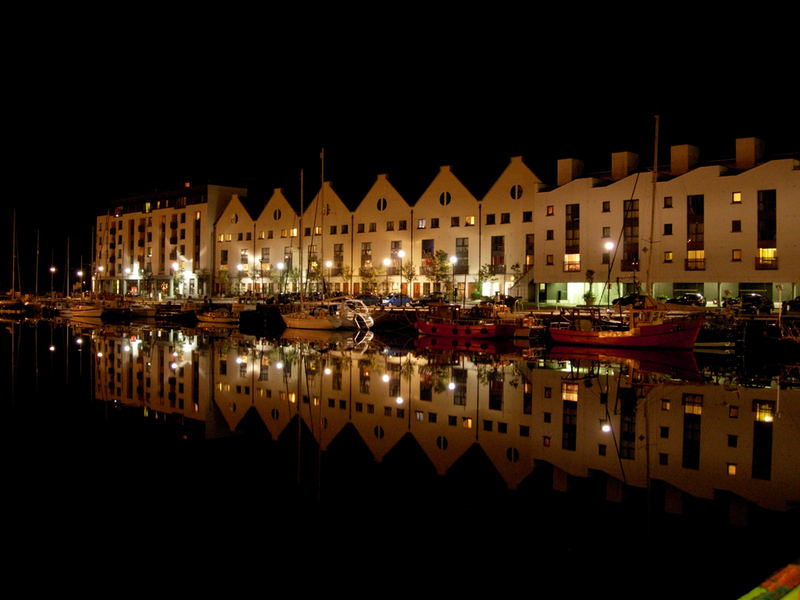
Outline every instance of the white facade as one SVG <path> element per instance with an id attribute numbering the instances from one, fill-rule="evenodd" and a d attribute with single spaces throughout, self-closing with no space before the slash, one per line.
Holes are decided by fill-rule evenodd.
<path id="1" fill-rule="evenodd" d="M 673 146 L 669 166 L 660 166 L 654 191 L 652 168 L 643 168 L 636 153 L 612 153 L 610 173 L 583 177 L 580 160 L 559 160 L 556 186 L 547 186 L 517 157 L 513 157 L 483 198 L 478 198 L 444 165 L 418 198 L 405 198 L 382 173 L 363 198 L 340 198 L 328 181 L 303 211 L 302 220 L 279 188 L 254 219 L 235 196 L 246 196 L 246 190 L 228 189 L 217 193 L 213 220 L 206 202 L 181 209 L 173 205 L 98 217 L 97 272 L 109 291 L 121 292 L 126 285 L 120 269 L 149 268 L 164 294 L 174 290 L 165 284 L 176 261 L 190 275 L 179 288 L 185 295 L 202 288 L 197 270 L 214 275 L 213 293 L 297 291 L 303 265 L 312 267 L 302 275 L 312 290 L 321 289 L 323 277 L 329 290 L 355 294 L 370 288 L 382 293 L 403 290 L 413 297 L 455 285 L 458 295 L 509 293 L 530 301 L 580 303 L 589 288 L 602 303 L 649 283 L 655 295 L 667 297 L 689 291 L 701 291 L 712 303 L 745 291 L 761 291 L 775 302 L 800 294 L 800 214 L 800 161 L 792 157 L 761 162 L 763 144 L 755 139 L 737 140 L 735 161 L 699 166 L 697 147 Z M 455 259 L 448 276 L 432 276 L 432 261 L 440 251 Z M 184 224 L 199 217 L 199 248 L 195 229 Z"/>

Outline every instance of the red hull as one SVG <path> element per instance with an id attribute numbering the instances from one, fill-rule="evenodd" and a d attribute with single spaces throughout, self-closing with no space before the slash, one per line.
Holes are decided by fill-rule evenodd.
<path id="1" fill-rule="evenodd" d="M 643 325 L 631 331 L 586 331 L 566 329 L 550 329 L 549 333 L 553 343 L 574 345 L 631 348 L 693 349 L 703 322 L 702 317 L 693 319 L 679 320 L 656 325 Z"/>
<path id="2" fill-rule="evenodd" d="M 420 334 L 441 337 L 469 339 L 494 339 L 514 336 L 517 325 L 512 323 L 471 323 L 428 321 L 419 318 L 415 323 L 415 327 Z"/>

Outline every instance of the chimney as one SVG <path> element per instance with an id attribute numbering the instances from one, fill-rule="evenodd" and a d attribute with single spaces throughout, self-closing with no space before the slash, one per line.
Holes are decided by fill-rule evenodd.
<path id="1" fill-rule="evenodd" d="M 564 185 L 580 177 L 583 173 L 583 169 L 584 165 L 582 161 L 575 159 L 559 159 L 557 165 L 557 185 L 560 186 Z"/>
<path id="2" fill-rule="evenodd" d="M 672 175 L 680 175 L 688 172 L 698 164 L 699 160 L 699 148 L 689 145 L 680 145 L 678 146 L 672 146 L 670 150 L 670 171 Z"/>
<path id="3" fill-rule="evenodd" d="M 612 180 L 617 181 L 626 177 L 635 171 L 638 167 L 639 157 L 637 154 L 629 152 L 620 152 L 616 153 L 612 153 Z"/>
<path id="4" fill-rule="evenodd" d="M 743 170 L 752 168 L 756 166 L 762 158 L 764 151 L 764 145 L 763 141 L 757 138 L 740 138 L 736 140 L 736 168 Z"/>

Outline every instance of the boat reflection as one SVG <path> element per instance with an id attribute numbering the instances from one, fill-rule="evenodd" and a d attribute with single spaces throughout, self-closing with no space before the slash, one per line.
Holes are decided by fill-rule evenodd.
<path id="1" fill-rule="evenodd" d="M 717 379 L 699 367 L 692 352 L 586 351 L 574 347 L 545 349 L 510 345 L 483 347 L 430 343 L 424 338 L 386 342 L 371 333 L 287 330 L 275 340 L 232 331 L 217 336 L 201 329 L 101 327 L 92 330 L 94 395 L 120 409 L 181 423 L 188 434 L 208 439 L 241 435 L 256 424 L 273 439 L 281 438 L 290 427 L 306 429 L 322 454 L 332 449 L 340 437 L 355 435 L 377 463 L 411 440 L 439 475 L 448 475 L 468 454 L 481 453 L 510 490 L 544 476 L 552 490 L 567 491 L 573 481 L 604 478 L 605 500 L 622 502 L 627 490 L 660 488 L 661 511 L 681 513 L 687 498 L 717 499 L 722 494 L 732 502 L 784 512 L 800 500 L 800 477 L 795 460 L 800 450 L 800 390 L 775 378 L 757 385 Z"/>

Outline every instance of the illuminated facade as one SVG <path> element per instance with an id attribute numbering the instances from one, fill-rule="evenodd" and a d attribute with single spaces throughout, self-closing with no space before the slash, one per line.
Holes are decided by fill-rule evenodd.
<path id="1" fill-rule="evenodd" d="M 650 283 L 653 295 L 665 297 L 699 291 L 712 303 L 749 291 L 759 291 L 775 302 L 800 294 L 800 214 L 795 210 L 800 200 L 800 161 L 796 158 L 764 159 L 763 142 L 753 138 L 737 140 L 735 160 L 701 165 L 697 147 L 683 145 L 670 148 L 669 165 L 660 165 L 654 191 L 652 169 L 641 165 L 638 155 L 626 151 L 612 154 L 610 172 L 584 177 L 581 160 L 558 160 L 556 185 L 547 185 L 528 168 L 520 157 L 513 157 L 482 198 L 467 189 L 449 167 L 442 167 L 419 198 L 405 198 L 382 173 L 363 198 L 340 198 L 328 181 L 299 217 L 280 190 L 276 190 L 256 219 L 228 195 L 214 219 L 207 215 L 200 234 L 185 245 L 171 233 L 182 230 L 180 211 L 172 207 L 115 218 L 109 215 L 98 218 L 98 266 L 107 269 L 98 279 L 110 290 L 125 289 L 123 271 L 145 263 L 161 292 L 170 295 L 170 265 L 200 238 L 199 262 L 177 261 L 191 275 L 179 289 L 189 297 L 207 289 L 214 293 L 297 291 L 301 276 L 313 290 L 325 288 L 346 293 L 403 291 L 414 297 L 455 286 L 457 297 L 508 293 L 530 301 L 580 303 L 589 289 L 602 303 Z M 202 285 L 195 264 L 205 273 L 214 286 Z M 148 234 L 145 242 L 135 232 Z"/>

